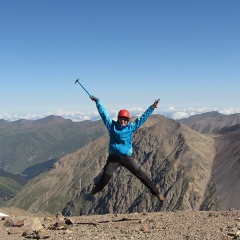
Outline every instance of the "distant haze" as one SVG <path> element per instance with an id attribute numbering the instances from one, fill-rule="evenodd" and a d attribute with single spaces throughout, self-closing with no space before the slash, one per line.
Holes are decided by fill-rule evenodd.
<path id="1" fill-rule="evenodd" d="M 37 113 L 30 113 L 16 114 L 0 113 L 0 118 L 9 121 L 15 121 L 20 119 L 35 120 L 43 118 L 50 115 L 55 115 L 60 116 L 66 119 L 71 119 L 72 121 L 79 122 L 85 120 L 90 120 L 94 121 L 100 119 L 99 115 L 97 111 L 88 112 L 80 111 L 66 111 L 60 109 L 51 112 Z M 153 112 L 156 114 L 160 114 L 172 119 L 178 120 L 184 118 L 194 115 L 213 111 L 217 111 L 220 113 L 227 115 L 238 113 L 240 113 L 240 107 L 221 108 L 209 108 L 205 107 L 199 108 L 191 108 L 177 109 L 173 107 L 166 109 L 161 109 L 160 107 Z M 143 113 L 145 109 L 137 107 L 129 109 L 131 116 L 137 116 Z M 109 113 L 113 119 L 116 119 L 119 109 L 108 109 Z"/>

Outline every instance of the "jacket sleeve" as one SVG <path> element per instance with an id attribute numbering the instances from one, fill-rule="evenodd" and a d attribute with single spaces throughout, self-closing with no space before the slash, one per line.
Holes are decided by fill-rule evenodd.
<path id="1" fill-rule="evenodd" d="M 96 102 L 96 106 L 101 117 L 104 123 L 108 130 L 109 128 L 110 130 L 110 127 L 112 123 L 112 119 L 111 119 L 109 114 L 105 108 L 100 100 L 98 99 Z"/>
<path id="2" fill-rule="evenodd" d="M 153 112 L 154 111 L 154 107 L 151 105 L 144 113 L 133 122 L 134 130 L 134 131 L 141 127 L 143 125 Z"/>

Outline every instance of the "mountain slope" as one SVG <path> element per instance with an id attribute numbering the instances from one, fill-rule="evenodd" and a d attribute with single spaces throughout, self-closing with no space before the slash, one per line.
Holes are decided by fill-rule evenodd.
<path id="1" fill-rule="evenodd" d="M 86 144 L 94 138 L 101 136 L 106 132 L 105 128 L 101 121 L 93 122 L 91 121 L 75 122 L 70 121 L 57 116 L 50 116 L 36 121 L 20 120 L 13 122 L 0 121 L 0 169 L 14 173 L 20 173 L 32 166 L 52 160 L 57 161 L 61 156 L 75 151 Z M 40 171 L 35 174 L 41 173 Z M 29 176 L 30 178 L 35 176 Z"/>
<path id="2" fill-rule="evenodd" d="M 226 127 L 230 127 L 236 124 L 240 124 L 240 113 L 229 115 L 224 115 L 217 112 L 209 112 L 207 113 L 199 114 L 192 116 L 188 118 L 182 119 L 177 122 L 179 122 L 183 124 L 200 133 L 208 133 L 217 131 L 222 128 Z"/>
<path id="3" fill-rule="evenodd" d="M 206 198 L 203 203 L 202 208 L 207 210 L 212 209 L 214 210 L 231 208 L 240 209 L 240 190 L 240 150 L 240 123 L 231 127 L 227 127 L 222 129 L 217 132 L 219 134 L 214 136 L 216 147 L 216 156 L 214 160 L 212 175 L 208 187 L 205 198 Z"/>
<path id="4" fill-rule="evenodd" d="M 22 187 L 22 186 L 26 184 L 27 180 L 25 178 L 18 174 L 18 175 L 13 174 L 3 171 L 0 170 L 0 205 L 8 199 L 12 198 Z"/>
<path id="5" fill-rule="evenodd" d="M 183 209 L 199 209 L 202 203 L 207 184 L 210 178 L 212 163 L 215 155 L 214 140 L 210 137 L 204 136 L 174 121 L 159 115 L 152 115 L 146 125 L 136 132 L 133 140 L 136 157 L 144 170 L 148 173 L 155 183 L 165 195 L 166 201 L 161 205 L 136 178 L 123 168 L 117 170 L 108 186 L 94 197 L 89 194 L 94 182 L 98 179 L 107 157 L 108 138 L 107 134 L 99 138 L 94 140 L 74 153 L 66 155 L 56 162 L 52 169 L 31 180 L 16 196 L 7 203 L 7 206 L 16 206 L 33 212 L 42 211 L 56 212 L 61 211 L 66 215 L 99 214 L 117 212 L 117 213 Z"/>

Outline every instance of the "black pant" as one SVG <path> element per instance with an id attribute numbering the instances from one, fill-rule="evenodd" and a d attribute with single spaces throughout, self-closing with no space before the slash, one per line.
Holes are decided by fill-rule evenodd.
<path id="1" fill-rule="evenodd" d="M 145 172 L 143 172 L 140 168 L 140 167 L 134 158 L 130 156 L 109 155 L 106 164 L 105 164 L 103 173 L 98 183 L 96 184 L 95 189 L 98 192 L 102 190 L 109 182 L 115 170 L 120 166 L 122 166 L 126 168 L 144 184 L 150 191 L 153 195 L 157 195 L 159 194 L 159 190 L 152 182 Z"/>

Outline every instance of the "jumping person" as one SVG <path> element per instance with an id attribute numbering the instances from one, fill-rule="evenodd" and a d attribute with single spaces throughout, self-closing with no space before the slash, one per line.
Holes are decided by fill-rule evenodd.
<path id="1" fill-rule="evenodd" d="M 133 152 L 132 145 L 132 138 L 133 134 L 136 130 L 142 126 L 152 113 L 158 104 L 159 100 L 157 100 L 139 117 L 133 122 L 129 122 L 130 118 L 130 114 L 128 110 L 123 109 L 119 111 L 117 121 L 112 120 L 109 115 L 107 111 L 100 100 L 94 96 L 90 96 L 91 100 L 95 102 L 99 113 L 105 125 L 109 132 L 110 139 L 109 146 L 109 155 L 106 163 L 104 167 L 103 172 L 99 181 L 92 189 L 91 194 L 94 195 L 102 190 L 109 182 L 115 170 L 120 166 L 122 166 L 126 168 L 142 182 L 150 191 L 153 195 L 157 197 L 159 201 L 164 201 L 164 197 L 160 193 L 158 188 L 153 184 L 151 180 L 145 172 L 141 170 L 141 169 L 135 158 L 132 157 Z"/>

